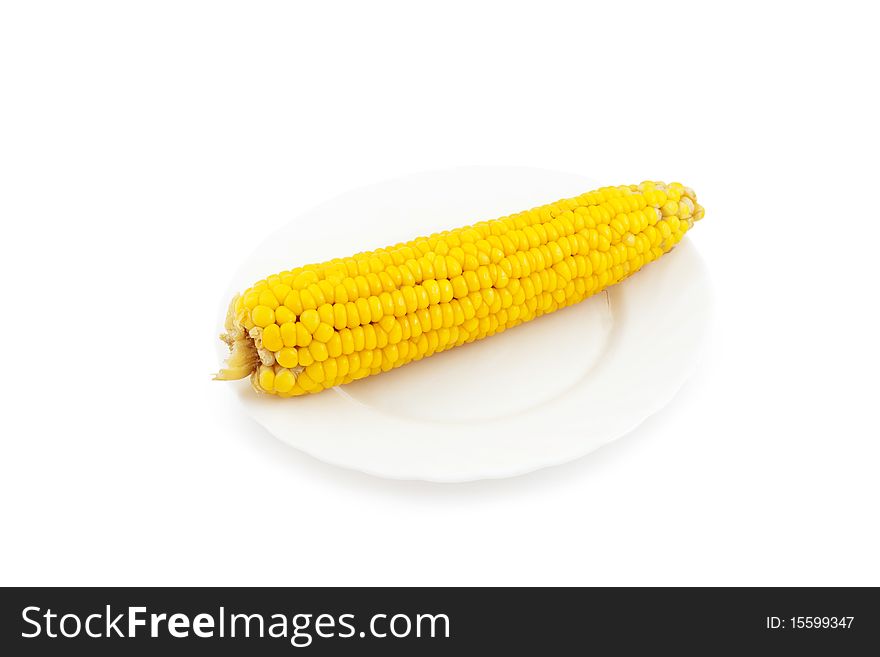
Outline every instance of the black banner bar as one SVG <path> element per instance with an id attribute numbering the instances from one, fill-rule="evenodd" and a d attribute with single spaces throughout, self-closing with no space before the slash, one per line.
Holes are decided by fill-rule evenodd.
<path id="1" fill-rule="evenodd" d="M 880 598 L 873 588 L 675 588 L 579 589 L 517 588 L 496 589 L 352 588 L 322 589 L 312 588 L 8 588 L 2 590 L 0 653 L 7 655 L 69 654 L 72 649 L 91 655 L 150 654 L 174 655 L 211 654 L 345 654 L 430 655 L 489 651 L 493 654 L 584 654 L 593 650 L 628 653 L 712 654 L 734 650 L 796 651 L 800 654 L 860 654 L 880 648 Z"/>

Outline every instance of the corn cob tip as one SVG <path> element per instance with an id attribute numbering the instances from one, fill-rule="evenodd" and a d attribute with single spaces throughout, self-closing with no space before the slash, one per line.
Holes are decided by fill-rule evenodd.
<path id="1" fill-rule="evenodd" d="M 246 326 L 247 313 L 241 310 L 240 296 L 236 296 L 230 303 L 225 322 L 226 333 L 219 336 L 229 347 L 230 353 L 226 360 L 225 365 L 212 379 L 221 381 L 238 380 L 250 377 L 253 388 L 258 392 L 265 392 L 266 377 L 274 374 L 273 368 L 277 362 L 275 354 L 263 345 L 263 328 L 255 326 L 249 329 Z M 300 366 L 289 367 L 289 374 L 294 380 L 305 368 Z"/>
<path id="2" fill-rule="evenodd" d="M 230 353 L 225 362 L 225 366 L 214 376 L 214 380 L 224 381 L 241 379 L 251 375 L 258 367 L 260 359 L 255 340 L 251 337 L 238 320 L 236 314 L 236 308 L 240 297 L 236 295 L 230 303 L 224 324 L 227 333 L 219 335 L 220 339 L 228 345 Z"/>
<path id="3" fill-rule="evenodd" d="M 697 201 L 697 197 L 695 191 L 689 187 L 684 187 L 684 191 L 682 195 L 682 200 L 690 207 L 693 221 L 699 221 L 705 216 L 705 210 Z"/>
<path id="4" fill-rule="evenodd" d="M 234 339 L 230 345 L 228 334 L 220 337 L 229 344 L 231 352 L 226 361 L 225 366 L 214 376 L 214 380 L 228 381 L 241 379 L 251 375 L 258 365 L 259 361 L 253 341 L 245 338 Z"/>

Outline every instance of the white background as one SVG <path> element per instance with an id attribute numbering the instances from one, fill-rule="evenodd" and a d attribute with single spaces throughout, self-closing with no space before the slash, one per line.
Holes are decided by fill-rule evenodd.
<path id="1" fill-rule="evenodd" d="M 0 456 L 0 584 L 880 584 L 877 271 L 880 242 L 876 16 L 867 16 L 869 3 L 471 3 L 284 3 L 163 2 L 3 3 L 0 13 L 0 220 L 2 224 L 2 452 Z M 691 237 L 711 270 L 716 298 L 714 331 L 700 369 L 672 404 L 632 434 L 580 461 L 510 480 L 450 486 L 386 481 L 320 464 L 276 441 L 244 416 L 224 386 L 213 382 L 217 310 L 234 270 L 264 237 L 319 201 L 357 186 L 416 171 L 471 164 L 528 165 L 581 173 L 613 184 L 652 179 L 680 180 L 695 187 L 708 212 Z"/>

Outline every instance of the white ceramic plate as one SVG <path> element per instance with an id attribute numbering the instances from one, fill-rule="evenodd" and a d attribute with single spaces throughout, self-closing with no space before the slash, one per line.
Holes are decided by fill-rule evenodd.
<path id="1" fill-rule="evenodd" d="M 324 393 L 286 400 L 254 393 L 247 381 L 232 384 L 245 411 L 275 436 L 323 461 L 383 477 L 450 482 L 513 476 L 578 458 L 633 429 L 671 400 L 693 369 L 708 322 L 711 295 L 704 266 L 687 238 L 673 251 L 623 283 L 584 302 L 483 340 Z M 236 275 L 233 293 L 276 271 L 386 245 L 439 230 L 493 218 L 593 189 L 597 182 L 577 175 L 528 168 L 478 167 L 419 174 L 346 193 L 302 215 L 263 244 Z"/>

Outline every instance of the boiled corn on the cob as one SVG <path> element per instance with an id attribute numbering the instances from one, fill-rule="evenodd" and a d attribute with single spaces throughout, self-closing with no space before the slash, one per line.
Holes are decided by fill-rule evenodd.
<path id="1" fill-rule="evenodd" d="M 217 379 L 228 380 L 250 376 L 255 390 L 285 397 L 312 393 L 391 369 L 447 349 L 491 335 L 579 301 L 618 282 L 670 250 L 704 213 L 692 190 L 677 183 L 644 182 L 638 185 L 607 187 L 498 219 L 439 233 L 381 249 L 296 268 L 263 279 L 231 301 L 222 338 L 232 351 Z"/>

